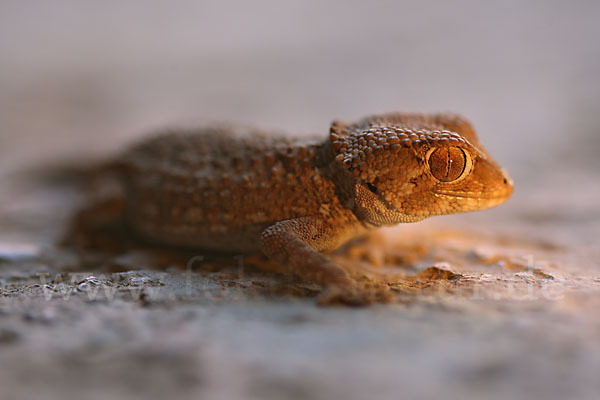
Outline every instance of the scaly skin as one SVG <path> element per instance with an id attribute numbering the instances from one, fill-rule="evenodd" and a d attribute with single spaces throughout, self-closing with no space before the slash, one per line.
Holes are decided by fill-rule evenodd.
<path id="1" fill-rule="evenodd" d="M 156 242 L 229 252 L 246 252 L 259 250 L 299 277 L 325 286 L 350 287 L 355 283 L 345 271 L 321 252 L 335 249 L 347 241 L 373 228 L 405 222 L 415 222 L 431 216 L 485 209 L 503 203 L 512 194 L 512 181 L 481 146 L 471 125 L 460 116 L 451 114 L 387 114 L 368 117 L 353 124 L 333 122 L 326 139 L 293 139 L 278 135 L 269 135 L 246 128 L 220 127 L 195 131 L 167 133 L 142 143 L 126 152 L 118 161 L 125 188 L 125 215 L 128 226 L 146 238 Z"/>

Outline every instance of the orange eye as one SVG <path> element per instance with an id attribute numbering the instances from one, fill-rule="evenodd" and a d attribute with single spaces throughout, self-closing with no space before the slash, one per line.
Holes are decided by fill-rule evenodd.
<path id="1" fill-rule="evenodd" d="M 460 178 L 467 168 L 468 159 L 466 154 L 461 148 L 455 147 L 445 147 L 432 150 L 429 156 L 428 162 L 430 170 L 433 176 L 440 181 L 445 182 L 451 182 Z"/>

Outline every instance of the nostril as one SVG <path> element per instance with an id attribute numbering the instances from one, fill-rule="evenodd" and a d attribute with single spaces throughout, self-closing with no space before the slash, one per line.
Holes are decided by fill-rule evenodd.
<path id="1" fill-rule="evenodd" d="M 508 184 L 508 180 L 509 179 L 505 178 L 504 177 L 503 182 L 506 186 Z"/>

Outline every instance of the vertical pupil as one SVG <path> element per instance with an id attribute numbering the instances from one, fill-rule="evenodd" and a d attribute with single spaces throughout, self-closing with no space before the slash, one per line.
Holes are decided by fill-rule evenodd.
<path id="1" fill-rule="evenodd" d="M 436 179 L 445 182 L 450 182 L 459 178 L 464 171 L 466 163 L 466 157 L 462 149 L 455 147 L 449 147 L 447 148 L 439 148 L 432 152 L 429 159 L 429 164 L 430 170 Z"/>

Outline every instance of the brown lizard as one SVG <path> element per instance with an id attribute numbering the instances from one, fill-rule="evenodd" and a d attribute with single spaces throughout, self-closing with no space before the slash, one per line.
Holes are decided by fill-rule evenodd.
<path id="1" fill-rule="evenodd" d="M 453 114 L 410 114 L 394 113 L 367 117 L 352 124 L 334 121 L 326 138 L 300 139 L 262 133 L 248 128 L 216 127 L 190 131 L 168 132 L 138 144 L 121 155 L 114 164 L 124 184 L 124 214 L 127 226 L 139 235 L 153 242 L 228 252 L 262 252 L 299 278 L 341 291 L 358 286 L 345 270 L 322 253 L 333 250 L 349 240 L 374 228 L 406 222 L 415 222 L 431 216 L 485 209 L 503 203 L 512 194 L 512 181 L 481 145 L 471 124 L 460 116 Z"/>

